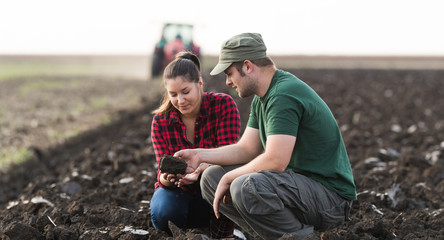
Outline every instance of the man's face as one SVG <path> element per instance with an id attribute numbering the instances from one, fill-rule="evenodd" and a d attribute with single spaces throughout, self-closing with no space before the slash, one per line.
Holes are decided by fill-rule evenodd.
<path id="1" fill-rule="evenodd" d="M 256 82 L 247 74 L 242 74 L 245 76 L 242 76 L 238 70 L 232 65 L 224 71 L 226 75 L 226 85 L 235 88 L 238 93 L 238 95 L 242 98 L 248 97 L 254 94 L 255 94 L 256 88 Z"/>

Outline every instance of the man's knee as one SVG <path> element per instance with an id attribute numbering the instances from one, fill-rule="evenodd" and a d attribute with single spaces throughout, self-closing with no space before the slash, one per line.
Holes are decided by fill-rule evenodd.
<path id="1" fill-rule="evenodd" d="M 203 183 L 207 184 L 206 183 L 214 181 L 214 177 L 220 175 L 220 172 L 224 170 L 223 169 L 221 166 L 217 165 L 212 165 L 208 167 L 207 167 L 203 173 L 202 172 L 201 179 L 201 184 Z"/>
<path id="2" fill-rule="evenodd" d="M 214 197 L 214 193 L 217 187 L 218 182 L 225 172 L 221 166 L 215 165 L 211 165 L 202 173 L 200 183 L 202 193 L 202 197 L 207 201 L 211 203 L 212 203 Z"/>
<path id="3" fill-rule="evenodd" d="M 242 207 L 243 205 L 242 191 L 243 183 L 245 179 L 242 175 L 241 177 L 236 178 L 231 184 L 230 186 L 230 190 L 231 200 L 234 206 L 236 206 L 236 208 Z"/>
<path id="4" fill-rule="evenodd" d="M 230 192 L 233 204 L 239 211 L 243 211 L 249 214 L 259 214 L 257 215 L 269 214 L 279 210 L 283 209 L 283 204 L 277 195 L 274 193 L 273 186 L 270 186 L 264 175 L 260 173 L 252 173 L 236 178 L 232 183 L 230 188 Z"/>

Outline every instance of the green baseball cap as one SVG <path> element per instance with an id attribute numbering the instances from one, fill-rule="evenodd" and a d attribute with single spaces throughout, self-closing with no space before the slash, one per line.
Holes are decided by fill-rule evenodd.
<path id="1" fill-rule="evenodd" d="M 215 75 L 219 74 L 227 69 L 232 63 L 236 62 L 240 62 L 246 60 L 254 60 L 266 57 L 266 47 L 263 41 L 262 36 L 258 33 L 244 33 L 234 36 L 227 40 L 222 44 L 218 63 L 210 73 L 210 75 Z"/>

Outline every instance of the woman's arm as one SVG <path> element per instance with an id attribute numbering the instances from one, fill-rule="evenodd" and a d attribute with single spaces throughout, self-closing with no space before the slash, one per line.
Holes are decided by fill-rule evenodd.
<path id="1" fill-rule="evenodd" d="M 160 184 L 164 186 L 174 186 L 174 181 L 176 178 L 176 176 L 172 174 L 162 173 L 160 172 L 159 167 L 159 163 L 160 159 L 165 155 L 163 154 L 168 154 L 167 147 L 167 143 L 163 136 L 162 131 L 162 129 L 159 122 L 159 118 L 155 116 L 153 119 L 151 129 L 151 136 L 153 147 L 155 154 L 158 168 L 157 175 L 157 179 Z"/>

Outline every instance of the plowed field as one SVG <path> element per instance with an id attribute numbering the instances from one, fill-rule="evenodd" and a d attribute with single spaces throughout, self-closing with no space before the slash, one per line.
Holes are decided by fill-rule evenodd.
<path id="1" fill-rule="evenodd" d="M 11 121 L 29 123 L 33 118 L 37 121 L 32 125 L 2 131 L 2 149 L 20 142 L 31 153 L 25 161 L 0 172 L 0 239 L 166 239 L 169 235 L 151 228 L 149 202 L 152 196 L 156 170 L 155 159 L 150 141 L 151 110 L 158 105 L 160 97 L 159 81 L 144 82 L 116 79 L 112 81 L 97 81 L 72 95 L 65 91 L 52 91 L 44 93 L 53 108 L 38 107 L 34 111 L 16 115 Z M 353 169 L 359 199 L 354 202 L 350 221 L 338 228 L 323 233 L 323 239 L 444 239 L 444 70 L 297 69 L 284 69 L 293 73 L 313 87 L 331 108 L 341 129 Z M 129 94 L 139 100 L 129 108 L 121 108 L 125 103 L 125 98 L 103 110 L 85 112 L 81 115 L 63 115 L 58 119 L 48 117 L 71 105 L 67 99 L 90 99 L 91 95 L 105 95 L 118 97 L 129 85 L 139 89 Z M 224 76 L 212 77 L 208 75 L 209 69 L 204 69 L 205 90 L 232 93 L 240 108 L 243 128 L 248 117 L 250 99 L 240 99 L 225 86 Z M 58 141 L 45 137 L 37 138 L 38 130 L 64 132 L 92 122 L 96 123 L 94 127 Z M 173 229 L 174 239 L 204 239 L 207 235 L 206 229 Z M 0 81 L 0 91 L 2 95 L 16 91 L 28 79 Z M 20 101 L 37 101 L 43 97 L 41 92 L 31 92 Z M 2 97 L 2 106 L 20 106 L 13 97 Z M 85 120 L 96 117 L 102 119 L 104 115 L 98 112 L 106 112 L 107 122 Z M 311 237 L 318 240 L 322 233 L 316 232 Z M 145 87 L 158 91 L 141 91 Z M 72 80 L 64 79 L 66 84 Z M 64 80 L 55 78 L 55 82 Z"/>

